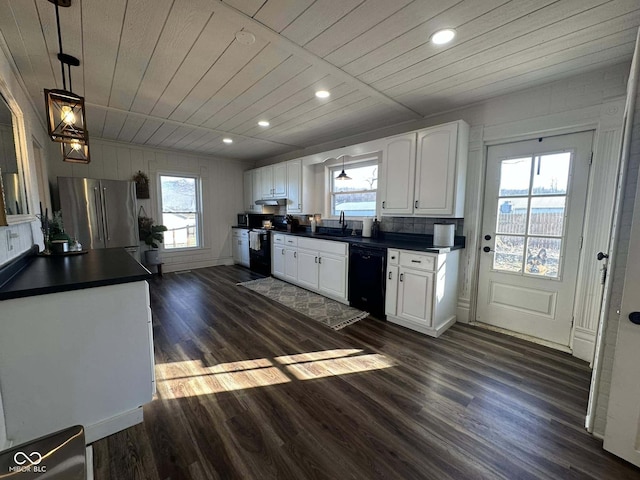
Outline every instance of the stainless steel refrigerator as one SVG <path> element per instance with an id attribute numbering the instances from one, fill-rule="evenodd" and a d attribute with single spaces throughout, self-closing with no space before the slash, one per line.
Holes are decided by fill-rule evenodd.
<path id="1" fill-rule="evenodd" d="M 58 187 L 63 220 L 65 230 L 71 237 L 75 237 L 82 245 L 84 249 L 93 249 L 119 247 L 128 247 L 129 252 L 139 247 L 138 224 L 137 219 L 135 185 L 133 181 L 101 180 L 84 178 L 58 177 Z"/>

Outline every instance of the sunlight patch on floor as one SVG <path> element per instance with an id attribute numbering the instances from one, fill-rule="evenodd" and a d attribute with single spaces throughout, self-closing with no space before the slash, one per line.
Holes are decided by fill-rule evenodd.
<path id="1" fill-rule="evenodd" d="M 283 384 L 293 381 L 315 379 L 377 370 L 392 367 L 394 363 L 381 354 L 363 354 L 361 349 L 333 349 L 276 357 L 272 360 L 265 358 L 230 362 L 207 366 L 200 360 L 189 360 L 165 363 L 156 365 L 156 373 L 158 394 L 159 398 L 181 398 Z"/>

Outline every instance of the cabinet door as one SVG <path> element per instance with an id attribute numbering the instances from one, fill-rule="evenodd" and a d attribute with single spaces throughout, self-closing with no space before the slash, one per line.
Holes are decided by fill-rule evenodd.
<path id="1" fill-rule="evenodd" d="M 277 198 L 282 198 L 287 196 L 287 163 L 279 163 L 272 166 L 272 195 Z"/>
<path id="2" fill-rule="evenodd" d="M 241 248 L 242 240 L 240 237 L 234 237 L 236 236 L 232 237 L 232 255 L 234 263 L 239 264 L 242 262 Z"/>
<path id="3" fill-rule="evenodd" d="M 275 245 L 272 254 L 272 274 L 277 277 L 281 278 L 285 278 L 285 247 Z"/>
<path id="4" fill-rule="evenodd" d="M 386 280 L 385 312 L 386 315 L 396 316 L 397 312 L 398 277 L 399 266 L 388 265 L 387 269 Z"/>
<path id="5" fill-rule="evenodd" d="M 434 274 L 431 272 L 427 272 L 403 268 L 401 267 L 399 271 L 398 295 L 397 316 L 423 325 L 431 327 L 432 322 L 433 282 Z"/>
<path id="6" fill-rule="evenodd" d="M 297 258 L 298 262 L 298 283 L 303 286 L 314 290 L 318 289 L 318 268 L 319 266 L 318 261 L 319 257 L 317 252 L 309 250 L 299 249 Z"/>
<path id="7" fill-rule="evenodd" d="M 261 197 L 264 198 L 272 198 L 274 190 L 273 189 L 273 166 L 266 166 L 268 167 L 263 167 L 258 170 L 260 175 Z"/>
<path id="8" fill-rule="evenodd" d="M 253 171 L 249 170 L 244 172 L 243 177 L 243 191 L 244 205 L 243 210 L 249 212 L 253 212 L 255 206 L 253 192 Z"/>
<path id="9" fill-rule="evenodd" d="M 302 213 L 302 199 L 301 195 L 302 185 L 302 164 L 301 160 L 295 160 L 293 161 L 287 162 L 287 213 Z"/>
<path id="10" fill-rule="evenodd" d="M 241 264 L 246 267 L 250 267 L 250 256 L 249 241 L 248 237 L 242 237 L 241 240 L 240 247 L 241 251 L 240 252 Z"/>
<path id="11" fill-rule="evenodd" d="M 418 146 L 415 181 L 415 198 L 414 213 L 418 214 L 440 216 L 453 214 L 456 184 L 456 152 L 458 124 L 454 123 L 418 132 Z"/>
<path id="12" fill-rule="evenodd" d="M 297 249 L 285 248 L 285 269 L 284 267 L 285 279 L 287 280 L 296 282 L 298 274 L 297 263 Z"/>
<path id="13" fill-rule="evenodd" d="M 325 293 L 343 299 L 347 300 L 347 282 L 348 268 L 347 257 L 330 256 L 326 254 L 320 254 L 318 261 L 319 265 L 318 288 L 321 293 Z"/>
<path id="14" fill-rule="evenodd" d="M 381 199 L 382 215 L 389 214 L 409 214 L 413 213 L 414 193 L 415 158 L 416 150 L 416 133 L 390 138 L 385 145 L 383 156 L 383 168 L 384 172 L 382 194 Z"/>
<path id="15" fill-rule="evenodd" d="M 252 173 L 252 180 L 253 184 L 252 193 L 253 197 L 252 208 L 252 212 L 257 213 L 262 213 L 262 207 L 255 204 L 255 201 L 262 199 L 262 175 L 259 169 L 255 169 L 251 171 Z"/>

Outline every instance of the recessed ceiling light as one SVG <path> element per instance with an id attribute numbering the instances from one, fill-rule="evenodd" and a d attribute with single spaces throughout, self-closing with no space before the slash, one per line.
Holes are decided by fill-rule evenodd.
<path id="1" fill-rule="evenodd" d="M 246 31 L 240 31 L 235 34 L 235 37 L 238 42 L 243 45 L 251 45 L 256 42 L 255 41 L 256 39 L 255 35 L 250 32 Z"/>
<path id="2" fill-rule="evenodd" d="M 315 92 L 316 97 L 321 98 L 327 98 L 330 96 L 330 92 L 329 92 L 326 90 L 319 90 Z"/>
<path id="3" fill-rule="evenodd" d="M 454 38 L 456 34 L 455 30 L 451 29 L 444 29 L 438 31 L 431 36 L 431 42 L 437 45 L 442 45 L 450 42 Z"/>
<path id="4" fill-rule="evenodd" d="M 227 144 L 229 144 L 233 143 L 233 140 L 230 138 L 223 138 L 223 142 Z"/>
<path id="5" fill-rule="evenodd" d="M 258 122 L 258 125 L 262 127 L 266 127 L 270 126 L 270 122 L 269 122 L 265 120 L 262 120 Z"/>

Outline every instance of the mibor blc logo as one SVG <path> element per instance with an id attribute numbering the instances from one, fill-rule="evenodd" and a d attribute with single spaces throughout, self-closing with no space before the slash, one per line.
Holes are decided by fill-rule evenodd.
<path id="1" fill-rule="evenodd" d="M 13 458 L 16 466 L 12 467 L 9 467 L 9 472 L 25 472 L 46 473 L 46 465 L 40 465 L 42 461 L 42 455 L 38 452 L 34 451 L 29 454 L 19 451 L 15 453 Z"/>

